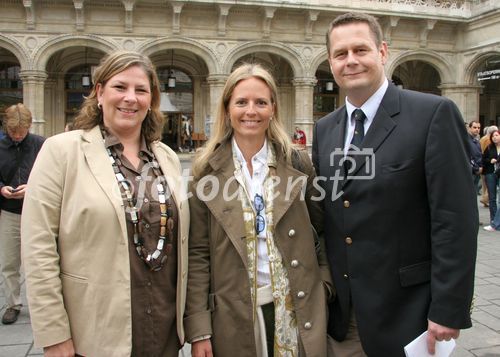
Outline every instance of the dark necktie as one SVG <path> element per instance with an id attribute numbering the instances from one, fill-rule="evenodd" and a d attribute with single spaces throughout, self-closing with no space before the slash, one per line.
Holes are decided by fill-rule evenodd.
<path id="1" fill-rule="evenodd" d="M 355 109 L 352 115 L 355 121 L 355 127 L 353 136 L 351 141 L 351 145 L 354 145 L 359 148 L 364 138 L 364 122 L 366 119 L 366 117 L 364 113 L 361 109 Z"/>

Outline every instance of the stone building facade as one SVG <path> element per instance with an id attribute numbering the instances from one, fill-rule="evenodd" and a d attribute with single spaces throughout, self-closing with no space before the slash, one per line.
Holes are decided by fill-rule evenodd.
<path id="1" fill-rule="evenodd" d="M 314 121 L 343 104 L 345 95 L 336 86 L 329 70 L 324 37 L 330 21 L 336 16 L 347 11 L 361 11 L 376 16 L 382 25 L 385 39 L 389 43 L 390 55 L 386 68 L 387 77 L 403 87 L 447 96 L 457 103 L 466 121 L 478 119 L 485 125 L 500 122 L 500 2 L 495 0 L 179 0 L 0 0 L 0 112 L 9 104 L 23 100 L 34 114 L 34 132 L 47 136 L 61 132 L 67 122 L 71 121 L 84 96 L 89 90 L 85 79 L 106 53 L 121 48 L 137 50 L 150 56 L 157 69 L 164 87 L 162 106 L 168 120 L 165 131 L 166 141 L 173 146 L 180 145 L 179 132 L 182 119 L 193 118 L 195 134 L 209 133 L 211 121 L 216 115 L 216 104 L 227 76 L 240 61 L 258 61 L 272 70 L 279 84 L 279 97 L 288 131 L 292 134 L 294 126 L 300 126 L 306 133 L 309 145 Z M 169 86 L 168 80 L 173 78 L 176 83 Z"/>

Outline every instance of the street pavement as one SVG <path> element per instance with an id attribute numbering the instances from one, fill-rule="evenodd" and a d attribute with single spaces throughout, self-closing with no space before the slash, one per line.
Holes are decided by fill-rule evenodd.
<path id="1" fill-rule="evenodd" d="M 481 225 L 478 236 L 478 251 L 476 269 L 475 292 L 475 302 L 472 314 L 473 327 L 462 331 L 460 337 L 457 341 L 457 346 L 451 357 L 500 357 L 500 232 L 486 232 Z M 34 347 L 29 314 L 25 294 L 24 277 L 22 283 L 22 296 L 24 306 L 16 323 L 12 325 L 0 325 L 0 357 L 14 357 L 37 356 L 43 355 L 42 350 Z M 488 209 L 479 204 L 480 221 L 486 224 L 489 216 Z M 4 313 L 6 307 L 3 292 L 3 280 L 0 284 L 0 316 Z M 181 159 L 183 168 L 188 168 L 190 156 L 182 154 Z M 183 355 L 189 356 L 186 350 Z"/>

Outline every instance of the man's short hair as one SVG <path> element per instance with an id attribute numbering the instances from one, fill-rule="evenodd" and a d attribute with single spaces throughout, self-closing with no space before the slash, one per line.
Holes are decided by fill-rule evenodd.
<path id="1" fill-rule="evenodd" d="M 376 18 L 372 16 L 367 14 L 361 13 L 348 12 L 335 18 L 330 24 L 329 28 L 326 34 L 326 43 L 328 55 L 330 52 L 330 35 L 333 29 L 340 26 L 349 24 L 354 23 L 366 23 L 368 26 L 375 42 L 376 46 L 378 47 L 382 44 L 383 38 L 382 31 L 381 27 Z"/>
<path id="2" fill-rule="evenodd" d="M 468 128 L 472 128 L 473 124 L 475 123 L 480 125 L 480 122 L 476 120 L 472 120 L 474 121 L 469 122 L 468 126 L 470 127 Z"/>
<path id="3" fill-rule="evenodd" d="M 5 112 L 5 117 L 3 121 L 3 127 L 7 130 L 15 130 L 20 128 L 27 129 L 31 126 L 32 122 L 32 115 L 28 108 L 22 103 L 18 103 L 7 108 Z"/>
<path id="4" fill-rule="evenodd" d="M 494 125 L 490 126 L 489 126 L 487 130 L 487 135 L 489 135 L 496 131 L 498 131 L 498 127 Z"/>

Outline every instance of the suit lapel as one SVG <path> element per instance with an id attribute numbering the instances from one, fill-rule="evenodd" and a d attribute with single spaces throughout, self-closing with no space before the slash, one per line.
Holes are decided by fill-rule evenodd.
<path id="1" fill-rule="evenodd" d="M 300 172 L 284 164 L 284 159 L 280 159 L 278 158 L 276 170 L 276 174 L 279 179 L 279 183 L 274 187 L 273 212 L 273 223 L 275 227 L 297 197 L 302 191 L 304 181 L 300 181 L 299 177 L 303 176 Z M 289 182 L 294 183 L 294 185 L 288 184 Z"/>
<path id="2" fill-rule="evenodd" d="M 176 164 L 158 144 L 154 143 L 151 146 L 151 150 L 152 150 L 161 168 L 163 174 L 167 182 L 169 189 L 170 193 L 173 198 L 178 212 L 180 213 L 181 205 L 182 201 L 187 197 L 179 197 L 186 190 L 182 190 L 182 176 L 179 172 Z"/>
<path id="3" fill-rule="evenodd" d="M 82 148 L 91 172 L 94 177 L 114 208 L 122 230 L 122 237 L 127 237 L 125 216 L 123 206 L 123 202 L 121 198 L 121 193 L 108 156 L 105 149 L 99 125 L 88 131 L 83 132 L 82 137 Z M 124 245 L 127 241 L 121 241 Z"/>
<path id="4" fill-rule="evenodd" d="M 239 185 L 234 176 L 234 172 L 235 168 L 233 162 L 231 145 L 230 141 L 219 146 L 211 160 L 210 164 L 214 170 L 215 181 L 219 187 L 214 187 L 212 182 L 208 181 L 204 186 L 204 190 L 205 197 L 209 197 L 212 190 L 218 190 L 214 198 L 205 202 L 207 206 L 218 222 L 222 227 L 240 256 L 246 268 L 247 268 L 246 234 L 241 203 L 236 194 L 239 189 Z M 223 197 L 228 195 L 230 199 Z"/>

